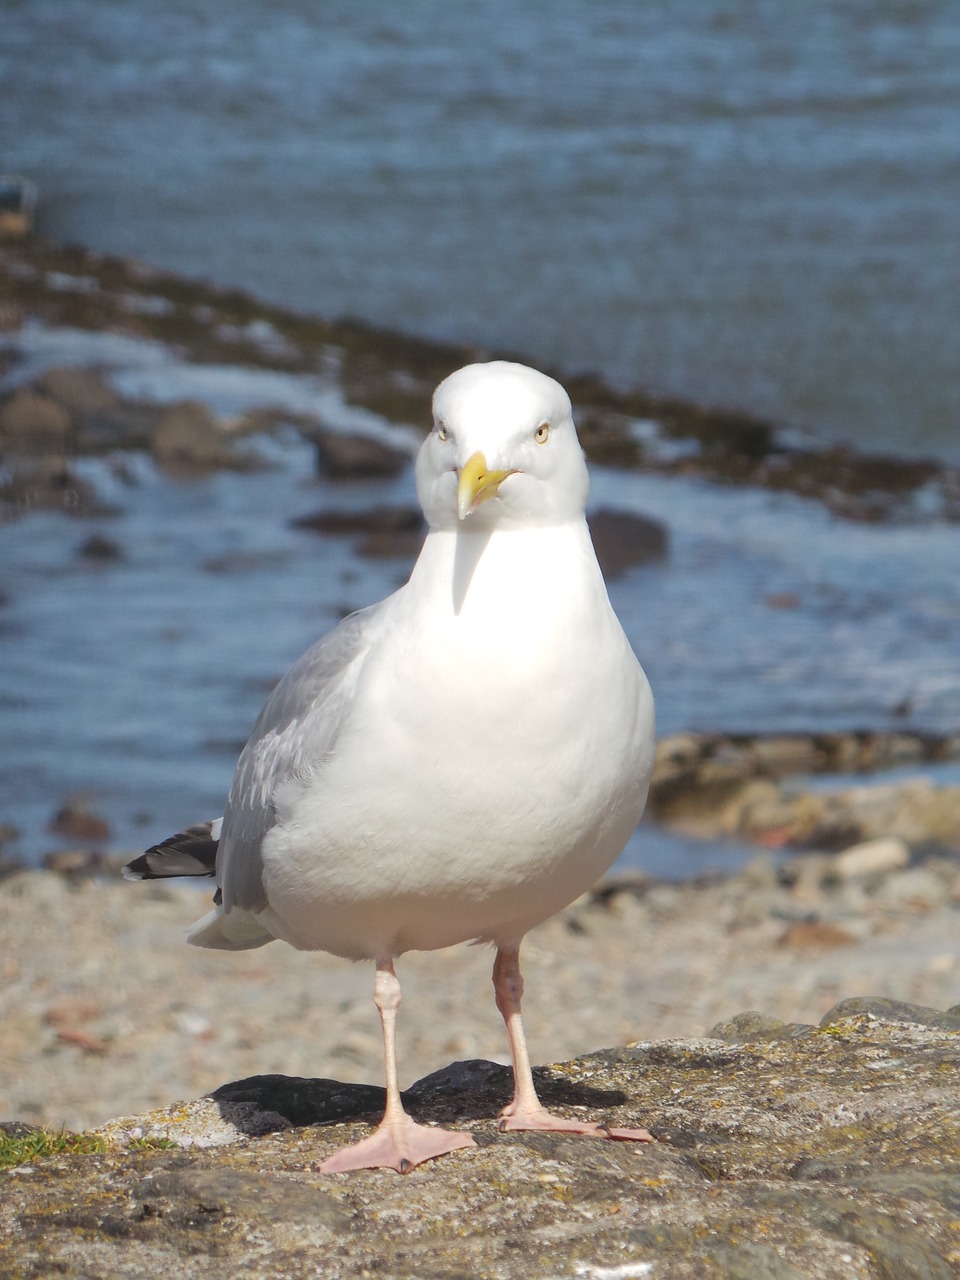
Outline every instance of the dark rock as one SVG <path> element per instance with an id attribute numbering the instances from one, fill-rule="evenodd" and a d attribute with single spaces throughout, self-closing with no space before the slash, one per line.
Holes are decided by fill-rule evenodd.
<path id="1" fill-rule="evenodd" d="M 479 1110 L 493 1116 L 511 1099 L 512 1071 L 503 1065 L 480 1059 L 472 1059 L 455 1062 L 417 1081 L 404 1095 L 411 1105 L 437 1107 L 450 1119 L 473 1112 L 477 1105 L 478 1096 L 485 1099 Z M 540 1072 L 539 1086 L 543 1087 L 543 1073 Z"/>
<path id="2" fill-rule="evenodd" d="M 336 431 L 319 425 L 306 435 L 315 445 L 318 472 L 332 480 L 358 480 L 391 478 L 402 473 L 411 463 L 411 453 L 373 437 Z"/>
<path id="3" fill-rule="evenodd" d="M 292 520 L 293 527 L 333 536 L 361 535 L 356 547 L 359 554 L 372 558 L 414 558 L 418 552 L 425 536 L 425 524 L 419 508 L 378 506 L 355 511 L 341 510 L 326 510 Z"/>
<path id="4" fill-rule="evenodd" d="M 254 1132 L 263 1132 L 259 1123 L 248 1118 L 263 1113 L 272 1113 L 298 1126 L 327 1123 L 378 1114 L 384 1108 L 385 1090 L 380 1087 L 350 1084 L 324 1079 L 311 1079 L 278 1075 L 263 1075 L 248 1078 L 222 1086 L 211 1094 L 228 1120 L 242 1129 L 252 1124 Z M 239 1108 L 243 1108 L 244 1121 L 239 1124 L 235 1118 Z"/>
<path id="5" fill-rule="evenodd" d="M 245 458 L 238 453 L 209 408 L 200 402 L 187 401 L 172 406 L 163 413 L 155 427 L 151 446 L 155 459 L 169 473 L 179 478 L 200 477 L 220 468 L 233 468 L 245 465 Z"/>
<path id="6" fill-rule="evenodd" d="M 224 1120 L 245 1132 L 260 1133 L 283 1126 L 264 1122 L 263 1116 L 272 1116 L 296 1126 L 325 1124 L 368 1118 L 378 1119 L 384 1107 L 385 1093 L 383 1087 L 343 1083 L 332 1080 L 268 1075 L 252 1077 L 219 1087 L 210 1097 L 218 1104 Z M 418 1081 L 403 1094 L 405 1104 L 416 1118 L 447 1124 L 467 1114 L 493 1117 L 510 1100 L 512 1077 L 510 1069 L 481 1059 L 454 1063 Z M 565 1092 L 563 1082 L 548 1079 L 541 1070 L 538 1074 L 545 1097 Z M 577 1102 L 598 1104 L 598 1098 L 588 1092 L 578 1095 Z"/>
<path id="7" fill-rule="evenodd" d="M 32 456 L 14 455 L 8 459 L 8 479 L 0 481 L 0 517 L 15 517 L 38 511 L 54 511 L 78 517 L 114 515 L 116 510 L 101 502 L 92 485 L 74 472 L 67 460 L 54 454 Z"/>
<path id="8" fill-rule="evenodd" d="M 34 381 L 34 389 L 56 401 L 71 416 L 93 414 L 115 409 L 119 403 L 119 398 L 96 371 L 83 367 L 57 367 L 47 371 Z"/>
<path id="9" fill-rule="evenodd" d="M 764 602 L 769 608 L 781 610 L 792 610 L 798 608 L 801 602 L 799 597 L 796 593 L 788 592 L 769 593 L 764 598 Z"/>
<path id="10" fill-rule="evenodd" d="M 605 578 L 612 580 L 620 576 L 633 566 L 664 558 L 668 548 L 668 534 L 666 528 L 655 520 L 628 512 L 600 509 L 589 514 L 588 523 L 596 554 Z"/>
<path id="11" fill-rule="evenodd" d="M 261 551 L 257 552 L 237 550 L 204 560 L 202 566 L 204 571 L 217 574 L 249 573 L 274 568 L 279 568 L 289 560 L 289 553 L 282 551 Z"/>
<path id="12" fill-rule="evenodd" d="M 112 451 L 138 449 L 151 450 L 155 430 L 167 411 L 164 407 L 154 404 L 123 401 L 113 407 L 85 414 L 77 417 L 74 445 L 78 453 L 101 456 Z M 121 459 L 113 459 L 113 470 L 123 478 L 132 476 L 129 468 L 125 468 Z"/>
<path id="13" fill-rule="evenodd" d="M 48 831 L 52 834 L 72 840 L 103 842 L 110 838 L 110 827 L 106 820 L 89 809 L 82 801 L 70 801 L 63 805 L 56 813 L 48 825 Z"/>
<path id="14" fill-rule="evenodd" d="M 373 533 L 389 535 L 419 532 L 423 527 L 423 517 L 418 508 L 377 506 L 354 510 L 323 510 L 311 515 L 296 518 L 290 522 L 293 527 L 329 535 L 340 536 Z"/>
<path id="15" fill-rule="evenodd" d="M 123 556 L 122 547 L 112 539 L 102 534 L 92 534 L 77 547 L 77 555 L 86 559 L 104 562 L 120 560 Z"/>
<path id="16" fill-rule="evenodd" d="M 13 825 L 8 823 L 0 822 L 0 848 L 3 848 L 6 844 L 18 840 L 21 834 L 19 829 Z"/>
<path id="17" fill-rule="evenodd" d="M 42 452 L 62 449 L 71 431 L 71 418 L 67 411 L 53 399 L 28 388 L 19 388 L 0 407 L 0 437 L 7 446 L 23 452 Z"/>

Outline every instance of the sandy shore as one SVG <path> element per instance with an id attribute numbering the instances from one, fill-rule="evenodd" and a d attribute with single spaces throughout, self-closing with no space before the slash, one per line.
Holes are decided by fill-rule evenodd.
<path id="1" fill-rule="evenodd" d="M 67 878 L 50 872 L 22 872 L 0 882 L 4 943 L 0 964 L 0 1118 L 80 1128 L 210 1091 L 233 1079 L 273 1072 L 380 1083 L 381 1059 L 370 967 L 293 951 L 279 943 L 241 955 L 202 951 L 184 945 L 183 931 L 206 907 L 207 896 L 191 883 L 131 884 Z M 559 1061 L 589 1050 L 652 1037 L 702 1035 L 719 1021 L 750 1008 L 790 1022 L 815 1022 L 842 997 L 874 994 L 944 1009 L 960 1003 L 960 869 L 948 862 L 833 885 L 808 874 L 789 887 L 762 860 L 735 878 L 709 885 L 639 884 L 583 900 L 530 934 L 525 947 L 526 1023 L 535 1062 Z M 458 1057 L 505 1060 L 505 1039 L 490 987 L 488 950 L 461 946 L 440 954 L 409 954 L 398 965 L 406 996 L 400 1019 L 401 1082 L 405 1085 Z"/>

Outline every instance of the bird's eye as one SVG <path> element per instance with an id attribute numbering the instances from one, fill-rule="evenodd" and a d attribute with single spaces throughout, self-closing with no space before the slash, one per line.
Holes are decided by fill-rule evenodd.
<path id="1" fill-rule="evenodd" d="M 448 438 L 448 430 L 446 425 L 442 420 L 437 423 L 437 437 L 442 442 L 446 442 Z"/>
<path id="2" fill-rule="evenodd" d="M 550 424 L 546 422 L 542 422 L 537 428 L 534 434 L 535 442 L 541 445 L 547 443 L 550 432 Z"/>

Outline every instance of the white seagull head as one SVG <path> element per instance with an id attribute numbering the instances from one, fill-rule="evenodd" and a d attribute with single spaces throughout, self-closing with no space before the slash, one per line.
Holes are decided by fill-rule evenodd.
<path id="1" fill-rule="evenodd" d="M 587 470 L 573 421 L 571 403 L 562 386 L 552 378 L 523 365 L 498 361 L 466 366 L 443 380 L 433 397 L 434 427 L 419 452 L 416 470 L 418 496 L 431 529 L 481 528 L 547 525 L 582 519 L 588 490 Z"/>

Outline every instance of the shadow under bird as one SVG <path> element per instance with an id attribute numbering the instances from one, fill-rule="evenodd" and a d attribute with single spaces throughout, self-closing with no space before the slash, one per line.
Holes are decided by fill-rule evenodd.
<path id="1" fill-rule="evenodd" d="M 612 1128 L 548 1113 L 536 1095 L 521 1019 L 520 943 L 526 933 L 588 889 L 617 859 L 643 812 L 654 758 L 654 709 L 648 682 L 612 609 L 585 522 L 588 477 L 567 394 L 555 380 L 519 364 L 492 362 L 464 367 L 443 381 L 434 395 L 434 424 L 417 457 L 417 489 L 430 531 L 407 584 L 386 599 L 347 618 L 306 653 L 272 692 L 240 757 L 223 819 L 191 828 L 154 847 L 124 869 L 128 878 L 216 874 L 215 908 L 191 929 L 188 940 L 196 946 L 240 950 L 282 939 L 294 947 L 376 962 L 374 997 L 382 1024 L 388 1102 L 375 1133 L 322 1162 L 324 1173 L 386 1166 L 400 1171 L 474 1142 L 470 1134 L 417 1124 L 403 1111 L 398 1082 L 394 1026 L 402 994 L 393 963 L 407 950 L 435 950 L 471 940 L 496 947 L 492 979 L 511 1048 L 516 1093 L 500 1117 L 500 1130 L 553 1130 L 621 1140 L 650 1141 L 647 1130 Z"/>

